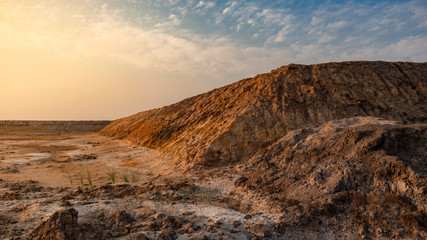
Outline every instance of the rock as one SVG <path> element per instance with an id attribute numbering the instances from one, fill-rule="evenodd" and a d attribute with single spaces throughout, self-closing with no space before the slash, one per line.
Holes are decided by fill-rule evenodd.
<path id="1" fill-rule="evenodd" d="M 161 231 L 160 235 L 158 235 L 156 239 L 163 240 L 175 240 L 176 238 L 176 233 L 172 228 L 168 228 Z"/>
<path id="2" fill-rule="evenodd" d="M 112 215 L 113 223 L 114 225 L 119 226 L 124 226 L 130 224 L 134 221 L 135 221 L 126 211 L 122 210 L 118 211 Z"/>
<path id="3" fill-rule="evenodd" d="M 193 234 L 191 237 L 192 240 L 208 240 L 209 238 L 205 233 L 201 232 L 199 233 Z"/>
<path id="4" fill-rule="evenodd" d="M 182 216 L 186 216 L 191 215 L 195 212 L 188 211 L 184 211 L 179 214 Z"/>
<path id="5" fill-rule="evenodd" d="M 251 234 L 252 235 L 259 238 L 264 239 L 270 238 L 272 236 L 271 231 L 265 228 L 265 226 L 261 224 L 255 224 L 246 228 Z"/>
<path id="6" fill-rule="evenodd" d="M 98 158 L 98 156 L 94 154 L 85 154 L 81 155 L 76 155 L 68 158 L 66 161 L 77 162 L 85 161 L 94 160 Z"/>
<path id="7" fill-rule="evenodd" d="M 61 206 L 65 206 L 68 207 L 72 205 L 68 200 L 65 200 L 65 201 L 61 203 Z"/>
<path id="8" fill-rule="evenodd" d="M 135 221 L 126 211 L 122 210 L 115 212 L 112 216 L 112 229 L 114 232 L 123 233 L 129 233 L 129 225 Z"/>
<path id="9" fill-rule="evenodd" d="M 152 219 L 156 220 L 160 220 L 166 217 L 166 215 L 162 213 L 154 213 L 156 214 L 152 215 Z"/>
<path id="10" fill-rule="evenodd" d="M 233 227 L 237 228 L 237 227 L 241 225 L 241 222 L 238 220 L 233 220 L 232 223 Z"/>
<path id="11" fill-rule="evenodd" d="M 21 197 L 19 193 L 13 192 L 6 192 L 0 195 L 0 200 L 4 201 L 19 200 Z"/>
<path id="12" fill-rule="evenodd" d="M 183 233 L 193 233 L 195 231 L 195 227 L 193 222 L 190 222 L 182 226 Z"/>
<path id="13" fill-rule="evenodd" d="M 404 225 L 406 229 L 411 231 L 416 230 L 427 231 L 427 216 L 425 213 L 419 212 L 410 212 L 408 213 L 407 213 L 400 215 L 400 219 L 401 221 Z"/>
<path id="14" fill-rule="evenodd" d="M 172 216 L 167 216 L 161 220 L 161 223 L 162 229 L 169 229 L 169 228 L 173 229 L 178 228 L 182 226 L 182 222 L 180 221 L 176 218 Z"/>
<path id="15" fill-rule="evenodd" d="M 219 219 L 215 221 L 213 226 L 216 228 L 219 228 L 222 223 L 220 219 Z"/>
<path id="16" fill-rule="evenodd" d="M 215 232 L 215 227 L 212 225 L 211 225 L 207 227 L 206 230 L 207 232 L 211 233 Z"/>
<path id="17" fill-rule="evenodd" d="M 75 209 L 71 208 L 70 209 L 59 211 L 53 214 L 49 219 L 38 226 L 30 233 L 27 239 L 53 240 L 84 239 L 85 229 L 79 228 L 78 221 L 78 213 Z"/>
<path id="18" fill-rule="evenodd" d="M 150 238 L 148 238 L 145 234 L 141 233 L 135 235 L 130 239 L 135 240 L 150 240 Z"/>

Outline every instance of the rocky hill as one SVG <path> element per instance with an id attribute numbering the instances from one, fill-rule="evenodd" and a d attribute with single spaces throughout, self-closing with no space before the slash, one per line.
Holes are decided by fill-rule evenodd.
<path id="1" fill-rule="evenodd" d="M 237 185 L 257 193 L 283 213 L 280 225 L 287 229 L 297 226 L 313 227 L 326 226 L 334 226 L 338 229 L 351 229 L 361 235 L 402 238 L 406 236 L 423 239 L 427 236 L 427 124 L 403 125 L 371 117 L 359 117 L 332 121 L 316 128 L 305 128 L 292 131 L 267 148 L 262 150 L 239 168 L 241 177 L 236 181 Z"/>
<path id="2" fill-rule="evenodd" d="M 235 83 L 182 101 L 172 105 L 136 114 L 113 122 L 101 131 L 105 135 L 117 137 L 145 146 L 162 150 L 180 159 L 180 163 L 188 167 L 195 166 L 218 166 L 250 158 L 259 150 L 272 144 L 291 130 L 312 126 L 318 126 L 328 121 L 358 116 L 373 116 L 405 123 L 425 122 L 427 118 L 427 63 L 393 62 L 369 62 L 361 61 L 307 65 L 292 64 L 281 67 L 266 74 L 262 74 Z"/>

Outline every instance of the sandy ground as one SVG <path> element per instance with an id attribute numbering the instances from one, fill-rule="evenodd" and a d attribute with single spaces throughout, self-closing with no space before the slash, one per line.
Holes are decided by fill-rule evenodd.
<path id="1" fill-rule="evenodd" d="M 259 227 L 276 221 L 274 215 L 259 212 L 251 215 L 242 210 L 241 200 L 249 197 L 237 194 L 233 182 L 233 176 L 225 170 L 218 173 L 212 172 L 187 172 L 173 167 L 173 160 L 158 151 L 93 133 L 59 134 L 31 132 L 11 133 L 2 132 L 0 136 L 0 204 L 0 239 L 48 239 L 48 233 L 51 229 L 36 233 L 34 229 L 59 211 L 65 211 L 71 207 L 79 213 L 79 223 L 94 227 L 88 229 L 101 229 L 93 239 L 145 239 L 137 236 L 144 236 L 155 239 L 175 239 L 231 238 L 236 239 L 251 239 L 250 226 L 254 226 L 261 235 L 265 234 L 264 229 Z M 117 211 L 124 211 L 135 219 L 132 226 L 134 233 L 110 229 L 110 225 L 95 225 L 100 222 L 112 222 Z M 166 221 L 157 214 L 175 219 L 175 223 L 169 229 L 155 228 L 158 221 Z M 108 217 L 100 219 L 100 213 Z M 192 229 L 188 230 L 188 224 L 192 224 Z M 168 226 L 160 222 L 158 226 Z M 115 175 L 114 184 L 111 174 Z M 146 211 L 152 211 L 147 216 Z"/>
<path id="2" fill-rule="evenodd" d="M 34 134 L 30 136 L 23 134 L 0 135 L 0 178 L 9 181 L 18 181 L 31 180 L 39 182 L 40 186 L 51 187 L 74 187 L 81 184 L 81 178 L 83 178 L 83 184 L 88 184 L 89 174 L 93 185 L 102 185 L 112 181 L 108 173 L 116 172 L 116 183 L 124 182 L 123 176 L 130 182 L 134 180 L 142 181 L 152 177 L 164 175 L 173 178 L 179 172 L 170 168 L 172 161 L 154 150 L 134 145 L 121 141 L 102 136 L 96 133 L 81 133 L 77 134 L 54 135 Z"/>

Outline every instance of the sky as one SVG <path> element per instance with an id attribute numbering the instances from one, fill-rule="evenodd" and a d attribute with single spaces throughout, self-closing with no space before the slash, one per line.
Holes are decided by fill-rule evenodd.
<path id="1" fill-rule="evenodd" d="M 404 61 L 427 62 L 427 0 L 356 1 L 280 0 L 275 1 L 203 0 L 36 0 L 0 0 L 0 120 L 112 120 L 150 109 L 165 106 L 186 98 L 292 63 L 311 64 L 335 61 L 366 60 Z"/>

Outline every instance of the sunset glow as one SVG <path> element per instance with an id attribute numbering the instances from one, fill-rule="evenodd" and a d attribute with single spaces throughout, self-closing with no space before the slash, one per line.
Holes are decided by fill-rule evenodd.
<path id="1" fill-rule="evenodd" d="M 1 0 L 0 8 L 0 120 L 10 119 L 57 120 L 114 119 L 156 107 L 160 107 L 232 82 L 291 63 L 302 63 L 307 64 L 334 61 L 359 60 L 416 61 L 427 61 L 427 1 L 338 1 L 334 4 L 317 1 L 138 1 L 63 0 L 59 1 Z"/>

